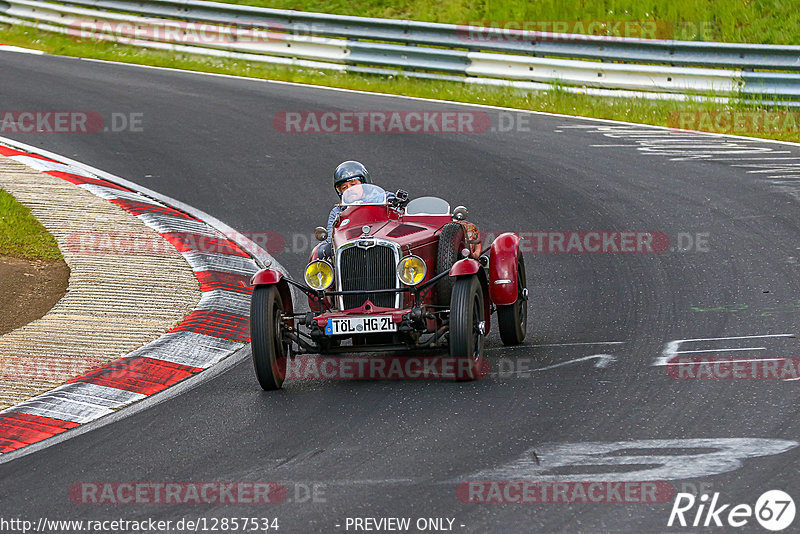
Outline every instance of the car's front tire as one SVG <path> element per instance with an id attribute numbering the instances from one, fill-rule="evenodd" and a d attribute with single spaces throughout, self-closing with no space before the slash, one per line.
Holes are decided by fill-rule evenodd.
<path id="1" fill-rule="evenodd" d="M 276 390 L 281 388 L 285 379 L 288 353 L 288 343 L 283 337 L 281 315 L 284 309 L 281 297 L 276 286 L 260 286 L 255 288 L 252 296 L 250 322 L 252 358 L 257 379 L 263 390 Z"/>
<path id="2" fill-rule="evenodd" d="M 461 252 L 467 245 L 466 234 L 462 225 L 453 221 L 443 226 L 439 239 L 435 275 L 445 272 L 449 272 L 452 267 L 461 257 Z M 436 283 L 437 303 L 444 306 L 449 305 L 455 280 L 449 276 L 445 276 Z"/>
<path id="3" fill-rule="evenodd" d="M 481 368 L 483 362 L 485 329 L 484 314 L 484 297 L 480 282 L 477 276 L 457 278 L 452 290 L 449 320 L 449 341 L 450 355 L 456 365 L 456 380 L 465 381 L 474 380 L 480 376 Z"/>

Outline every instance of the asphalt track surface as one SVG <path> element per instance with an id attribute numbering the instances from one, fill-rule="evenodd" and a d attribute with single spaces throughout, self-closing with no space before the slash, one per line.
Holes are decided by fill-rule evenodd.
<path id="1" fill-rule="evenodd" d="M 324 221 L 335 198 L 328 177 L 340 160 L 364 161 L 376 181 L 388 189 L 404 188 L 416 195 L 433 194 L 470 207 L 471 219 L 487 230 L 661 231 L 674 240 L 679 233 L 707 234 L 707 250 L 648 254 L 526 254 L 530 293 L 528 338 L 523 348 L 503 349 L 495 330 L 488 339 L 492 364 L 540 369 L 517 377 L 494 376 L 472 383 L 421 380 L 391 381 L 320 380 L 291 382 L 280 392 L 261 392 L 248 360 L 183 394 L 117 422 L 0 465 L 1 517 L 64 519 L 179 519 L 183 517 L 278 517 L 281 532 L 344 532 L 347 517 L 441 517 L 454 519 L 455 532 L 678 532 L 699 530 L 666 526 L 672 504 L 472 504 L 457 500 L 457 483 L 510 464 L 534 450 L 592 442 L 632 442 L 624 454 L 642 454 L 642 440 L 676 440 L 656 453 L 679 458 L 698 450 L 680 448 L 694 439 L 760 438 L 796 441 L 800 435 L 797 380 L 674 380 L 655 362 L 670 340 L 796 334 L 800 300 L 798 200 L 759 175 L 725 161 L 648 154 L 632 137 L 611 139 L 596 130 L 603 122 L 529 114 L 530 132 L 463 134 L 285 134 L 273 130 L 273 115 L 286 110 L 478 110 L 452 105 L 49 57 L 0 53 L 0 107 L 4 110 L 93 110 L 102 113 L 143 113 L 143 133 L 3 134 L 106 170 L 199 208 L 241 232 L 309 233 Z M 229 505 L 75 504 L 67 494 L 72 484 L 85 481 L 278 481 L 289 487 L 289 502 L 268 506 Z M 678 490 L 690 484 L 719 492 L 722 503 L 753 503 L 765 490 L 780 489 L 800 498 L 800 448 L 791 446 L 784 452 L 748 458 L 731 467 L 658 471 Z M 779 357 L 799 356 L 797 338 L 777 337 L 684 344 L 685 349 L 765 348 L 747 355 Z M 624 473 L 658 466 L 650 459 L 637 466 L 590 466 L 583 479 L 622 480 Z M 308 250 L 274 254 L 291 273 L 300 274 Z M 294 484 L 319 485 L 325 493 L 313 504 L 294 497 Z M 761 142 L 748 144 L 784 152 L 774 157 L 799 157 L 799 148 Z M 505 479 L 547 479 L 514 469 Z M 598 368 L 599 359 L 573 360 L 603 353 L 615 358 Z M 581 477 L 580 467 L 549 471 Z M 740 531 L 762 531 L 753 520 Z"/>

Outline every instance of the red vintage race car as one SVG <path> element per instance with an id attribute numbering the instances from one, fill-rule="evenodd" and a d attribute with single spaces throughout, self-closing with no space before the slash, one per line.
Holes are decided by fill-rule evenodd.
<path id="1" fill-rule="evenodd" d="M 328 255 L 320 258 L 320 244 L 313 250 L 301 284 L 270 267 L 260 271 L 252 277 L 251 328 L 252 355 L 257 379 L 264 390 L 280 389 L 286 377 L 287 361 L 296 355 L 313 353 L 334 354 L 406 349 L 449 348 L 449 357 L 464 365 L 465 372 L 455 378 L 464 380 L 477 379 L 493 311 L 497 311 L 497 321 L 502 342 L 507 345 L 521 344 L 525 336 L 527 323 L 527 292 L 524 260 L 519 248 L 520 237 L 510 232 L 497 236 L 486 253 L 480 254 L 480 246 L 469 241 L 470 223 L 464 222 L 468 211 L 463 206 L 452 210 L 446 201 L 433 197 L 422 197 L 409 201 L 404 191 L 392 196 L 376 185 L 364 184 L 343 192 L 339 216 L 335 223 Z M 291 286 L 307 295 L 310 312 L 295 312 Z M 319 226 L 314 233 L 318 240 L 327 241 L 327 231 Z"/>

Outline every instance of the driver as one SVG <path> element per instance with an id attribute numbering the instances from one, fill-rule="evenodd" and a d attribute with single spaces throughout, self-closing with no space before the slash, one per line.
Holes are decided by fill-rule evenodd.
<path id="1" fill-rule="evenodd" d="M 365 166 L 360 162 L 349 160 L 338 165 L 333 174 L 333 185 L 336 192 L 341 199 L 343 192 L 355 186 L 372 183 L 370 175 Z M 327 240 L 318 248 L 319 258 L 330 259 L 332 255 L 332 244 L 333 226 L 342 209 L 340 204 L 336 204 L 330 211 L 327 224 Z M 481 246 L 480 233 L 475 225 L 466 221 L 459 221 L 464 227 L 468 245 L 472 257 L 477 259 L 481 254 Z M 386 200 L 395 200 L 397 195 L 386 191 Z M 408 193 L 403 192 L 406 198 Z"/>
<path id="2" fill-rule="evenodd" d="M 362 184 L 368 184 L 372 183 L 369 173 L 365 166 L 359 162 L 355 161 L 345 161 L 336 168 L 333 174 L 333 185 L 336 192 L 341 199 L 343 192 L 351 187 Z M 335 204 L 330 212 L 326 228 L 328 236 L 326 241 L 319 247 L 319 256 L 322 258 L 329 258 L 332 254 L 332 248 L 331 243 L 333 231 L 333 226 L 341 211 L 340 204 Z"/>
<path id="3" fill-rule="evenodd" d="M 345 161 L 336 168 L 333 175 L 333 186 L 340 199 L 344 191 L 355 185 L 372 183 L 369 173 L 364 165 L 356 161 Z M 334 222 L 341 212 L 340 204 L 335 204 L 330 212 L 327 224 L 328 242 L 330 244 Z"/>

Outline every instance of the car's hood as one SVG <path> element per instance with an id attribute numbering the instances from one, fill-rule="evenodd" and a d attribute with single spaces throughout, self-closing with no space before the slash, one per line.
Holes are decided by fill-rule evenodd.
<path id="1" fill-rule="evenodd" d="M 376 238 L 395 242 L 404 247 L 408 246 L 413 247 L 419 244 L 427 243 L 437 239 L 440 228 L 438 225 L 429 225 L 416 222 L 412 223 L 407 223 L 400 221 L 385 221 L 366 225 L 370 227 L 369 236 Z M 336 238 L 338 246 L 363 236 L 363 228 L 354 224 L 352 228 L 337 229 Z"/>

